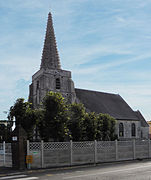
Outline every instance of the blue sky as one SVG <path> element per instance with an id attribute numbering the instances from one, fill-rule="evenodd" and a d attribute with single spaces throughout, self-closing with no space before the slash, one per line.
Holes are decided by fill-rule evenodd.
<path id="1" fill-rule="evenodd" d="M 2 111 L 8 111 L 11 105 L 13 105 L 16 99 L 20 97 L 28 98 L 28 87 L 31 82 L 31 78 L 34 73 L 39 70 L 44 40 L 48 13 L 51 9 L 58 48 L 61 61 L 62 69 L 71 70 L 73 79 L 76 87 L 80 88 L 120 94 L 131 107 L 135 110 L 139 109 L 147 120 L 151 120 L 151 43 L 151 0 L 87 0 L 0 0 L 0 82 L 1 86 L 0 91 L 0 119 L 6 119 L 6 114 Z"/>

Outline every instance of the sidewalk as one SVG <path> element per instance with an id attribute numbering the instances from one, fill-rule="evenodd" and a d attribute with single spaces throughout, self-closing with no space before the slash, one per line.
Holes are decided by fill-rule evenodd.
<path id="1" fill-rule="evenodd" d="M 9 174 L 13 173 L 22 172 L 24 170 L 20 170 L 14 169 L 11 167 L 0 167 L 0 176 L 5 174 Z"/>
<path id="2" fill-rule="evenodd" d="M 20 169 L 22 170 L 11 168 L 13 167 L 1 167 L 0 165 L 0 177 L 2 176 L 13 175 L 23 173 L 36 173 L 50 171 L 54 172 L 58 171 L 79 169 L 83 168 L 100 167 L 116 166 L 120 164 L 124 164 L 125 165 L 129 163 L 140 163 L 151 162 L 151 160 L 149 159 L 146 159 L 142 160 L 134 160 L 124 161 L 110 162 L 102 163 L 94 165 L 96 164 L 89 164 L 74 166 L 61 167 L 57 167 L 51 168 L 53 167 L 48 168 L 32 169 L 28 170 L 30 169 Z"/>

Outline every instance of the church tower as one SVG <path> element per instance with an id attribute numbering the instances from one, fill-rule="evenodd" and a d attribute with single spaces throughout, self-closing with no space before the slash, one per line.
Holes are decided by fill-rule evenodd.
<path id="1" fill-rule="evenodd" d="M 71 78 L 71 73 L 70 71 L 62 70 L 61 67 L 59 56 L 57 48 L 55 36 L 52 19 L 51 12 L 50 14 L 49 12 L 48 17 L 46 32 L 45 39 L 42 56 L 40 70 L 35 73 L 32 77 L 32 83 L 29 88 L 30 89 L 29 98 L 29 102 L 31 102 L 32 103 L 34 108 L 37 108 L 44 97 L 48 91 L 59 92 L 61 93 L 66 100 L 70 103 L 74 102 L 76 97 L 75 93 L 74 84 Z"/>

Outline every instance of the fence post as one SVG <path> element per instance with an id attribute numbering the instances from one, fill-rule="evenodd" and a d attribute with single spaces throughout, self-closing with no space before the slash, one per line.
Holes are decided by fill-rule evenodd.
<path id="1" fill-rule="evenodd" d="M 133 159 L 136 159 L 136 148 L 135 139 L 133 139 Z"/>
<path id="2" fill-rule="evenodd" d="M 96 165 L 97 161 L 97 141 L 95 139 L 94 144 L 94 162 Z"/>
<path id="3" fill-rule="evenodd" d="M 27 155 L 29 155 L 29 140 L 27 140 Z"/>
<path id="4" fill-rule="evenodd" d="M 27 155 L 29 155 L 29 140 L 27 140 Z M 27 164 L 27 169 L 31 169 L 31 164 L 26 162 Z"/>
<path id="5" fill-rule="evenodd" d="M 6 163 L 6 151 L 5 140 L 3 143 L 3 152 L 4 158 L 3 156 L 4 160 L 3 158 L 4 161 L 3 162 L 5 167 Z"/>
<path id="6" fill-rule="evenodd" d="M 42 139 L 41 141 L 41 166 L 43 169 L 44 165 L 44 143 Z"/>
<path id="7" fill-rule="evenodd" d="M 150 139 L 148 139 L 148 156 L 150 159 Z"/>
<path id="8" fill-rule="evenodd" d="M 70 164 L 72 167 L 73 159 L 73 143 L 71 139 L 70 141 Z"/>
<path id="9" fill-rule="evenodd" d="M 116 158 L 116 162 L 118 159 L 118 143 L 116 139 L 115 142 L 115 146 Z"/>

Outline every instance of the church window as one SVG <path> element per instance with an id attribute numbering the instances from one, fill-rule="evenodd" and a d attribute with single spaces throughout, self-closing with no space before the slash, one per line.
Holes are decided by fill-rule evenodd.
<path id="1" fill-rule="evenodd" d="M 37 89 L 39 89 L 39 81 L 37 81 Z"/>
<path id="2" fill-rule="evenodd" d="M 133 137 L 136 136 L 136 130 L 135 123 L 132 123 L 131 128 L 131 133 Z"/>
<path id="3" fill-rule="evenodd" d="M 60 79 L 58 78 L 56 78 L 56 89 L 60 89 Z"/>
<path id="4" fill-rule="evenodd" d="M 119 126 L 119 137 L 123 137 L 124 135 L 124 128 L 123 123 L 120 123 Z"/>
<path id="5" fill-rule="evenodd" d="M 141 130 L 141 138 L 143 138 L 143 132 Z"/>

